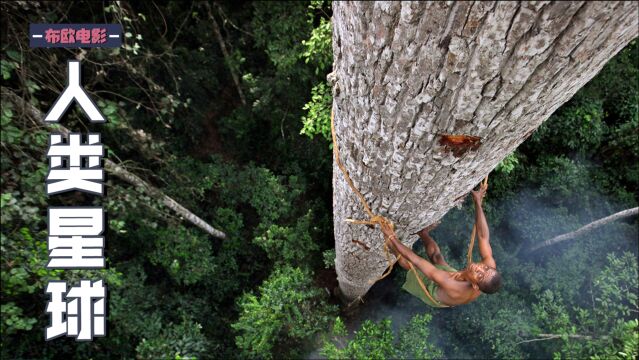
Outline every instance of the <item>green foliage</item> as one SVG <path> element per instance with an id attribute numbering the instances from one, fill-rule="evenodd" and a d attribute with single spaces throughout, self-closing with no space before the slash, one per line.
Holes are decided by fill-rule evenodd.
<path id="1" fill-rule="evenodd" d="M 147 359 L 171 358 L 182 359 L 195 359 L 200 357 L 205 354 L 206 344 L 206 340 L 201 331 L 202 326 L 196 322 L 185 320 L 179 324 L 170 324 L 162 329 L 159 334 L 150 339 L 143 339 L 136 349 L 138 358 Z"/>
<path id="2" fill-rule="evenodd" d="M 335 267 L 335 262 L 336 256 L 335 249 L 328 249 L 322 253 L 324 266 L 327 269 Z"/>
<path id="3" fill-rule="evenodd" d="M 1 139 L 2 143 L 13 144 L 17 142 L 23 134 L 19 129 L 11 124 L 11 120 L 14 114 L 12 104 L 3 102 L 2 107 L 0 114 L 0 124 L 3 130 L 1 135 Z"/>
<path id="4" fill-rule="evenodd" d="M 11 78 L 13 71 L 20 68 L 20 63 L 22 63 L 22 56 L 20 52 L 10 49 L 5 52 L 6 58 L 0 59 L 0 71 L 3 80 L 7 80 Z M 4 103 L 3 106 L 4 109 Z"/>
<path id="5" fill-rule="evenodd" d="M 322 71 L 330 70 L 333 62 L 332 49 L 332 25 L 331 20 L 321 17 L 319 26 L 313 29 L 309 39 L 302 42 L 306 49 L 302 54 L 302 56 L 307 64 L 311 61 L 315 66 L 315 73 L 318 74 Z"/>
<path id="6" fill-rule="evenodd" d="M 443 354 L 432 342 L 428 325 L 433 317 L 429 314 L 415 315 L 409 323 L 404 325 L 399 332 L 399 337 L 393 334 L 391 319 L 385 319 L 378 322 L 366 320 L 355 333 L 353 338 L 349 340 L 345 339 L 347 332 L 342 320 L 338 317 L 334 323 L 330 339 L 325 339 L 320 353 L 330 359 L 386 359 L 390 358 L 405 359 L 441 358 Z"/>
<path id="7" fill-rule="evenodd" d="M 304 105 L 303 110 L 307 111 L 306 115 L 302 117 L 303 127 L 300 133 L 309 137 L 312 138 L 316 135 L 320 135 L 329 142 L 331 141 L 331 125 L 330 118 L 331 114 L 332 98 L 331 89 L 326 83 L 322 82 L 312 88 L 312 97 L 310 102 Z"/>
<path id="8" fill-rule="evenodd" d="M 636 39 L 603 68 L 599 74 L 545 122 L 517 151 L 522 170 L 530 165 L 551 168 L 552 163 L 543 163 L 562 153 L 579 167 L 586 167 L 587 173 L 586 178 L 592 179 L 587 188 L 594 185 L 604 193 L 613 196 L 615 200 L 629 205 L 636 204 L 639 197 L 639 139 L 636 135 L 636 129 L 639 124 L 638 100 L 639 96 L 639 53 Z M 569 180 L 574 181 L 574 172 L 569 170 Z M 574 191 L 578 193 L 586 189 L 576 186 Z"/>
<path id="9" fill-rule="evenodd" d="M 176 177 L 175 181 L 168 188 L 177 195 L 189 192 L 196 199 L 204 199 L 205 194 L 210 191 L 215 191 L 221 206 L 230 209 L 246 211 L 245 206 L 251 207 L 257 216 L 262 227 L 271 225 L 282 218 L 290 214 L 292 210 L 292 202 L 304 192 L 304 184 L 294 176 L 285 177 L 276 175 L 269 169 L 251 164 L 242 167 L 227 163 L 214 156 L 210 162 L 200 162 L 184 160 L 176 160 L 167 171 L 167 176 Z M 178 175 L 182 173 L 190 173 L 198 176 L 186 178 Z"/>
<path id="10" fill-rule="evenodd" d="M 264 234 L 255 238 L 253 242 L 264 250 L 268 256 L 274 263 L 279 265 L 290 264 L 294 266 L 302 266 L 309 263 L 310 258 L 319 248 L 314 242 L 310 234 L 313 229 L 313 215 L 311 210 L 307 214 L 297 220 L 296 224 L 292 227 L 275 225 L 271 225 Z"/>
<path id="11" fill-rule="evenodd" d="M 538 194 L 550 200 L 557 199 L 569 199 L 571 195 L 575 194 L 577 189 L 585 189 L 589 186 L 588 177 L 588 170 L 585 165 L 576 161 L 563 156 L 545 158 L 540 161 L 539 166 L 534 167 L 529 170 L 533 179 L 539 179 L 539 185 Z M 561 200 L 555 200 L 556 204 Z"/>
<path id="12" fill-rule="evenodd" d="M 494 171 L 501 172 L 507 175 L 511 173 L 515 168 L 519 162 L 516 153 L 511 153 L 505 157 L 497 166 Z"/>
<path id="13" fill-rule="evenodd" d="M 2 76 L 3 80 L 7 80 L 11 78 L 11 74 L 13 70 L 14 70 L 18 67 L 18 63 L 1 59 L 0 62 L 0 72 Z"/>
<path id="14" fill-rule="evenodd" d="M 321 75 L 325 79 L 326 74 L 332 70 L 333 57 L 332 50 L 332 23 L 326 12 L 330 10 L 330 4 L 323 1 L 312 1 L 308 8 L 309 25 L 315 23 L 317 16 L 320 12 L 319 25 L 313 29 L 309 39 L 302 41 L 305 50 L 301 55 L 307 64 L 312 64 L 316 75 Z M 331 142 L 330 116 L 332 105 L 332 96 L 331 87 L 323 80 L 315 84 L 311 90 L 311 100 L 304 105 L 303 110 L 307 113 L 302 118 L 302 127 L 300 134 L 305 135 L 312 139 L 316 135 L 320 135 L 327 141 Z"/>
<path id="15" fill-rule="evenodd" d="M 290 204 L 286 201 L 289 195 L 294 196 L 297 194 L 294 190 L 292 194 L 287 194 L 286 189 L 271 172 L 270 170 L 263 168 L 248 167 L 245 171 L 239 173 L 237 179 L 238 183 L 251 184 L 260 184 L 260 186 L 251 188 L 251 191 L 236 189 L 238 192 L 233 194 L 235 198 L 244 199 L 253 206 L 263 222 L 273 222 L 289 211 Z M 242 191 L 246 197 L 242 196 L 239 191 Z"/>
<path id="16" fill-rule="evenodd" d="M 382 359 L 395 358 L 396 352 L 394 346 L 394 338 L 391 326 L 391 319 L 382 320 L 378 324 L 367 319 L 355 333 L 353 339 L 345 342 L 338 338 L 345 335 L 345 328 L 339 317 L 333 328 L 333 341 L 326 341 L 321 350 L 322 355 L 330 359 L 343 359 L 347 358 L 362 359 Z"/>
<path id="17" fill-rule="evenodd" d="M 557 341 L 548 345 L 549 351 L 559 354 L 563 357 L 592 357 L 603 352 L 612 356 L 627 357 L 627 347 L 632 345 L 636 339 L 629 332 L 635 325 L 636 319 L 631 319 L 639 309 L 637 298 L 639 287 L 636 256 L 627 252 L 619 257 L 612 254 L 607 255 L 608 265 L 594 278 L 590 305 L 586 307 L 575 306 L 571 309 L 567 308 L 562 297 L 549 290 L 544 291 L 539 298 L 539 302 L 533 305 L 534 314 L 538 322 L 540 332 L 556 334 Z"/>
<path id="18" fill-rule="evenodd" d="M 325 302 L 323 290 L 313 287 L 309 272 L 288 266 L 277 270 L 260 286 L 258 295 L 247 293 L 237 302 L 240 309 L 240 318 L 232 326 L 239 334 L 236 338 L 237 345 L 246 357 L 269 358 L 300 356 L 300 350 L 299 346 L 304 344 L 325 327 L 335 310 Z"/>
<path id="19" fill-rule="evenodd" d="M 620 258 L 611 253 L 607 255 L 608 264 L 600 274 L 594 279 L 595 295 L 595 301 L 597 304 L 597 311 L 608 317 L 616 319 L 628 318 L 639 310 L 638 291 L 639 293 L 639 277 L 637 260 L 635 255 L 626 251 Z"/>
<path id="20" fill-rule="evenodd" d="M 577 96 L 536 130 L 531 138 L 529 146 L 549 148 L 557 152 L 570 153 L 574 151 L 590 154 L 600 146 L 603 139 L 603 135 L 607 132 L 607 127 L 604 121 L 604 110 L 602 102 L 585 98 L 582 96 Z"/>
<path id="21" fill-rule="evenodd" d="M 442 358 L 444 353 L 433 343 L 433 339 L 430 335 L 430 323 L 433 317 L 429 314 L 421 314 L 413 317 L 407 325 L 401 328 L 399 338 L 398 350 L 400 358 L 407 359 Z"/>
<path id="22" fill-rule="evenodd" d="M 203 235 L 201 231 L 193 230 L 179 226 L 171 229 L 162 229 L 152 232 L 152 236 L 156 237 L 155 248 L 149 255 L 150 262 L 155 265 L 161 265 L 178 284 L 190 285 L 198 282 L 212 272 L 214 265 L 212 261 L 213 257 L 210 241 Z"/>
<path id="23" fill-rule="evenodd" d="M 302 2 L 272 2 L 266 3 L 256 2 L 252 4 L 254 9 L 251 27 L 255 29 L 254 34 L 257 45 L 264 48 L 269 59 L 280 71 L 293 71 L 293 66 L 297 63 L 299 56 L 304 50 L 302 43 L 297 38 L 300 33 L 308 33 L 312 30 L 303 16 L 289 16 L 286 14 L 293 13 L 303 14 L 307 5 Z"/>
<path id="24" fill-rule="evenodd" d="M 8 302 L 10 303 L 0 305 L 0 312 L 2 316 L 1 331 L 4 334 L 10 335 L 22 330 L 31 330 L 38 319 L 23 316 L 23 309 L 19 307 L 13 302 Z"/>
<path id="25" fill-rule="evenodd" d="M 60 85 L 53 74 L 64 73 L 66 52 L 52 50 L 39 54 L 11 40 L 2 50 L 3 99 L 1 117 L 2 133 L 2 218 L 2 357 L 157 358 L 205 357 L 213 353 L 225 358 L 237 356 L 237 346 L 228 334 L 239 315 L 235 306 L 241 294 L 256 288 L 275 266 L 298 264 L 307 268 L 319 263 L 320 253 L 330 241 L 329 207 L 321 201 L 331 189 L 319 181 L 330 167 L 328 152 L 299 135 L 303 103 L 317 75 L 300 60 L 306 48 L 301 41 L 310 37 L 313 26 L 305 19 L 308 3 L 255 3 L 253 7 L 211 6 L 213 15 L 220 20 L 223 36 L 232 59 L 226 64 L 201 6 L 174 2 L 163 4 L 88 4 L 84 7 L 66 7 L 68 14 L 48 3 L 36 8 L 24 3 L 2 4 L 3 12 L 22 14 L 12 25 L 24 33 L 28 27 L 20 22 L 45 18 L 52 23 L 65 18 L 99 19 L 124 24 L 125 44 L 123 49 L 83 51 L 83 83 L 109 121 L 97 127 L 87 123 L 81 111 L 70 111 L 63 124 L 73 131 L 102 131 L 108 156 L 159 189 L 205 220 L 229 234 L 226 241 L 215 240 L 179 217 L 153 197 L 113 177 L 107 177 L 108 196 L 99 200 L 74 194 L 45 197 L 43 180 L 47 173 L 46 150 L 49 129 L 40 126 L 40 119 L 30 119 L 19 105 L 4 97 L 4 87 L 26 98 L 35 108 L 45 112 Z M 81 277 L 104 278 L 109 286 L 109 336 L 94 343 L 70 346 L 63 341 L 42 344 L 42 330 L 47 320 L 38 304 L 43 304 L 43 286 L 51 279 L 77 280 Z M 64 271 L 46 269 L 46 207 L 50 205 L 90 205 L 104 205 L 109 215 L 106 271 Z M 319 300 L 323 292 L 296 278 L 304 304 L 315 306 L 303 311 L 305 317 L 317 323 L 326 304 Z M 239 74 L 249 105 L 240 105 L 227 66 Z M 308 324 L 291 329 L 290 343 L 301 344 L 305 336 L 318 330 Z M 108 347 L 112 355 L 99 355 Z M 250 246 L 250 239 L 256 239 L 257 246 Z M 166 23 L 181 26 L 161 28 Z M 288 16 L 297 10 L 302 16 Z"/>
<path id="26" fill-rule="evenodd" d="M 610 346 L 598 354 L 591 356 L 590 359 L 594 360 L 609 359 L 630 360 L 639 358 L 639 320 L 635 319 L 621 324 L 614 331 L 615 335 L 614 338 L 618 339 L 620 345 L 616 345 Z"/>
<path id="27" fill-rule="evenodd" d="M 488 346 L 491 351 L 496 357 L 503 358 L 520 358 L 524 357 L 526 353 L 517 346 L 522 334 L 531 330 L 531 324 L 529 312 L 525 307 L 525 303 L 516 297 L 505 294 L 501 294 L 501 299 L 492 298 L 484 299 L 484 306 L 481 307 L 483 311 L 473 314 L 477 319 L 472 321 L 482 323 L 480 326 L 479 339 Z M 490 313 L 490 316 L 481 316 L 482 313 Z M 502 306 L 505 302 L 509 305 L 506 307 Z"/>
<path id="28" fill-rule="evenodd" d="M 627 112 L 621 114 L 628 117 L 629 121 L 621 122 L 612 127 L 606 140 L 603 149 L 602 161 L 606 168 L 611 170 L 607 172 L 607 177 L 600 176 L 604 185 L 619 198 L 626 203 L 633 201 L 637 202 L 639 195 L 637 184 L 639 184 L 639 140 L 637 140 L 636 131 L 639 127 L 639 97 L 633 103 L 625 106 Z M 615 185 L 624 183 L 625 187 Z M 634 195 L 628 192 L 634 189 Z"/>
<path id="29" fill-rule="evenodd" d="M 539 298 L 539 302 L 533 305 L 534 314 L 542 327 L 554 333 L 562 331 L 567 328 L 570 328 L 571 323 L 567 310 L 563 304 L 563 301 L 560 296 L 556 297 L 552 291 L 546 289 Z M 575 329 L 571 329 L 573 335 Z"/>

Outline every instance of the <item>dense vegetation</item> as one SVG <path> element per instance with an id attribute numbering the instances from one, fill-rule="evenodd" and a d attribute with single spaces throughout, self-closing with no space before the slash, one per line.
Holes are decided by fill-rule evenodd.
<path id="1" fill-rule="evenodd" d="M 493 250 L 506 284 L 501 292 L 456 309 L 433 310 L 400 290 L 404 274 L 400 269 L 375 286 L 357 313 L 340 313 L 339 303 L 330 293 L 334 285 L 331 201 L 331 161 L 328 114 L 332 97 L 325 77 L 332 67 L 330 5 L 326 2 L 189 3 L 171 2 L 2 3 L 1 211 L 1 358 L 271 358 L 317 356 L 340 358 L 503 357 L 637 358 L 638 336 L 637 218 L 610 224 L 579 238 L 530 253 L 529 246 L 625 208 L 637 206 L 639 189 L 639 56 L 636 40 L 614 58 L 591 83 L 564 105 L 491 175 L 486 210 L 491 229 Z M 88 124 L 80 110 L 70 111 L 61 124 L 72 131 L 100 131 L 110 159 L 128 169 L 228 235 L 227 241 L 214 238 L 182 219 L 148 193 L 109 175 L 106 198 L 76 192 L 46 197 L 43 184 L 48 168 L 45 154 L 50 130 L 28 112 L 30 105 L 45 113 L 64 86 L 67 59 L 82 59 L 83 84 L 108 118 L 107 124 Z M 103 205 L 108 212 L 107 269 L 98 271 L 47 270 L 46 210 L 49 205 Z M 104 279 L 109 286 L 108 336 L 85 344 L 64 337 L 44 344 L 43 332 L 48 323 L 44 287 L 49 280 L 64 279 L 74 282 L 81 278 Z M 28 48 L 28 23 L 45 22 L 120 22 L 125 30 L 125 47 L 118 49 L 65 50 Z M 451 265 L 460 267 L 473 220 L 471 206 L 451 211 L 433 233 Z M 217 25 L 228 56 L 224 56 L 213 22 Z"/>

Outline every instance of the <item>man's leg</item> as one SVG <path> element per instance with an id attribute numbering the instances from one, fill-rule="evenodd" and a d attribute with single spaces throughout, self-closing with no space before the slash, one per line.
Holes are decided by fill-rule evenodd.
<path id="1" fill-rule="evenodd" d="M 429 235 L 429 231 L 438 225 L 438 222 L 425 228 L 418 232 L 418 234 L 422 240 L 425 246 L 426 252 L 432 263 L 442 265 L 448 266 L 448 263 L 444 259 L 440 251 L 439 246 L 435 242 L 433 238 Z"/>

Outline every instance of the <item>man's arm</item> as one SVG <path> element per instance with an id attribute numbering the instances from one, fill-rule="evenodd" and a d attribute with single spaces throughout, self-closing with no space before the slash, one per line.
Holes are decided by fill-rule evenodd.
<path id="1" fill-rule="evenodd" d="M 411 263 L 425 275 L 441 286 L 445 284 L 450 278 L 446 272 L 437 268 L 429 262 L 413 252 L 412 250 L 399 241 L 393 231 L 385 231 L 385 233 L 389 238 L 393 246 L 401 256 Z"/>
<path id="2" fill-rule="evenodd" d="M 486 193 L 487 187 L 482 184 L 479 190 L 472 192 L 473 200 L 475 204 L 476 212 L 475 224 L 478 238 L 478 243 L 480 255 L 482 256 L 482 262 L 491 267 L 496 268 L 496 264 L 492 255 L 492 250 L 489 241 L 490 235 L 488 226 L 482 207 L 482 200 Z"/>

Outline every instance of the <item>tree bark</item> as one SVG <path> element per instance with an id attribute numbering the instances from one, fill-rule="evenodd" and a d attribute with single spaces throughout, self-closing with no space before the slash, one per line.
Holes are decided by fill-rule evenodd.
<path id="1" fill-rule="evenodd" d="M 225 233 L 213 227 L 163 192 L 132 173 L 122 166 L 108 159 L 104 159 L 104 169 L 108 172 L 125 181 L 133 185 L 144 189 L 146 193 L 162 202 L 166 206 L 196 226 L 213 236 L 222 239 L 228 238 Z M 2 95 L 7 97 L 17 105 L 24 109 L 26 113 L 35 123 L 40 125 L 44 115 L 41 111 L 11 91 L 2 87 Z M 60 124 L 44 124 L 53 131 L 59 132 L 68 137 L 69 130 Z"/>
<path id="2" fill-rule="evenodd" d="M 540 243 L 530 248 L 529 252 L 533 252 L 545 247 L 561 242 L 575 238 L 606 224 L 624 218 L 639 214 L 639 207 L 624 210 L 592 222 L 572 232 L 560 235 Z"/>
<path id="3" fill-rule="evenodd" d="M 441 218 L 505 157 L 510 153 L 562 104 L 597 73 L 607 61 L 637 36 L 638 5 L 632 2 L 337 2 L 333 2 L 334 102 L 335 126 L 342 159 L 355 183 L 375 212 L 395 222 L 398 236 L 410 245 L 418 238 L 408 236 Z M 334 162 L 333 172 L 336 266 L 341 293 L 350 300 L 364 295 L 387 265 L 382 248 L 383 242 L 380 230 L 346 223 L 347 218 L 366 219 L 361 206 Z M 480 137 L 479 147 L 453 149 L 440 145 L 441 134 L 462 134 Z M 366 251 L 356 243 L 364 243 L 371 249 Z"/>

